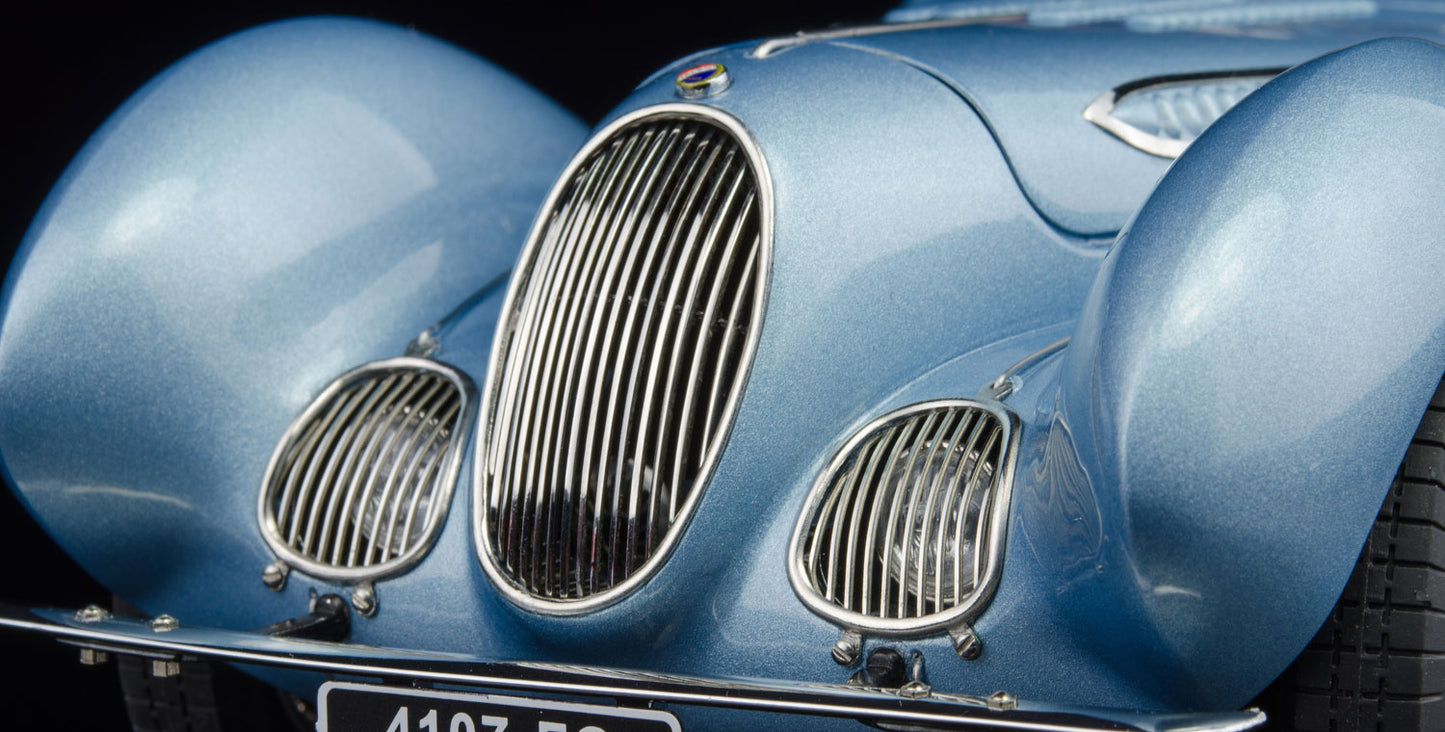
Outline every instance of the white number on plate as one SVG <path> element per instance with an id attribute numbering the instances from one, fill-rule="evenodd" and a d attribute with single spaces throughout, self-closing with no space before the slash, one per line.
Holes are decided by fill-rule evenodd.
<path id="1" fill-rule="evenodd" d="M 451 717 L 448 732 L 477 732 L 477 728 L 470 716 L 463 712 L 458 712 Z M 386 732 L 411 732 L 408 707 L 402 705 L 391 722 Z M 479 718 L 483 728 L 489 728 L 485 732 L 504 732 L 508 727 L 508 718 L 482 714 Z M 433 709 L 418 720 L 418 729 L 427 732 L 438 732 L 438 712 Z M 566 723 L 539 721 L 537 732 L 569 732 Z M 606 732 L 601 728 L 593 725 L 589 725 L 576 730 L 576 732 Z"/>

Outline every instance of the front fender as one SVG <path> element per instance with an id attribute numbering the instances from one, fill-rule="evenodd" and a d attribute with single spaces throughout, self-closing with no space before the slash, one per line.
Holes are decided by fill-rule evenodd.
<path id="1" fill-rule="evenodd" d="M 197 616 L 218 618 L 219 604 L 203 599 L 221 592 L 260 621 L 268 592 L 260 583 L 198 588 L 194 578 L 252 575 L 271 555 L 251 526 L 235 519 L 254 515 L 256 485 L 278 436 L 324 384 L 359 363 L 400 354 L 410 340 L 480 288 L 507 275 L 540 199 L 586 131 L 572 116 L 510 75 L 459 49 L 403 29 L 359 20 L 312 19 L 272 24 L 222 40 L 180 61 L 138 92 L 92 137 L 57 185 L 28 233 L 5 285 L 0 343 L 0 456 L 21 500 L 63 547 L 100 581 L 144 610 L 160 597 L 195 597 Z"/>
<path id="2" fill-rule="evenodd" d="M 1383 40 L 1348 48 L 1288 72 L 1253 95 L 1203 135 L 1174 165 L 1108 256 L 1086 303 L 1062 369 L 1059 418 L 1053 426 L 1072 445 L 1097 502 L 1105 548 L 1067 593 L 1072 621 L 1120 668 L 1170 668 L 1198 692 L 1189 704 L 1228 707 L 1246 703 L 1299 653 L 1333 607 L 1445 363 L 1445 92 L 1445 48 L 1423 41 Z M 1023 501 L 1021 517 L 1030 535 L 1065 535 L 1070 529 L 1040 501 Z"/>

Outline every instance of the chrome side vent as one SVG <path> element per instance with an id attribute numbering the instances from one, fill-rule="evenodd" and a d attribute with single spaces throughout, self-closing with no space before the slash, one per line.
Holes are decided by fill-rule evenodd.
<path id="1" fill-rule="evenodd" d="M 759 157 L 736 122 L 706 108 L 674 105 L 627 117 L 599 133 L 565 172 L 537 224 L 513 282 L 489 371 L 486 432 L 476 482 L 486 488 L 476 506 L 477 544 L 484 567 L 512 601 L 540 612 L 580 612 L 612 601 L 648 577 L 675 542 L 721 450 L 751 361 L 761 317 L 768 262 L 768 197 Z"/>
<path id="2" fill-rule="evenodd" d="M 289 428 L 273 455 L 263 485 L 259 509 L 262 532 L 275 554 L 287 563 L 317 577 L 342 581 L 368 580 L 402 570 L 419 560 L 435 539 L 456 481 L 470 402 L 471 383 L 464 374 L 435 362 L 416 358 L 400 358 L 369 364 L 346 374 L 330 384 Z"/>
<path id="3" fill-rule="evenodd" d="M 972 616 L 991 595 L 1001 557 L 1015 448 L 1016 418 L 998 405 L 952 400 L 917 404 L 890 414 L 864 428 L 844 446 L 813 488 L 793 536 L 788 567 L 796 592 L 813 610 L 850 628 L 898 634 L 950 628 Z"/>
<path id="4" fill-rule="evenodd" d="M 1092 102 L 1083 112 L 1084 118 L 1133 147 L 1149 154 L 1170 159 L 1178 157 L 1200 134 L 1243 99 L 1283 71 L 1279 68 L 1221 73 L 1192 74 L 1141 79 L 1106 92 Z"/>

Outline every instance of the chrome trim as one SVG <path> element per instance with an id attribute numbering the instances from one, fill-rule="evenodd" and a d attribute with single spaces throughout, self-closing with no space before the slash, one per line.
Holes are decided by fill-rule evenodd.
<path id="1" fill-rule="evenodd" d="M 786 50 L 809 43 L 848 39 L 889 33 L 946 28 L 993 23 L 1024 21 L 1026 13 L 1017 12 L 974 16 L 941 18 L 908 22 L 873 24 L 810 32 L 799 32 L 791 36 L 784 36 L 764 40 L 748 54 L 753 58 L 764 59 Z"/>
<path id="2" fill-rule="evenodd" d="M 990 698 L 934 692 L 928 699 L 908 699 L 892 691 L 842 685 L 707 677 L 552 664 L 492 661 L 475 655 L 404 650 L 271 637 L 254 633 L 185 626 L 161 635 L 148 631 L 143 620 L 116 617 L 81 625 L 68 610 L 32 610 L 0 602 L 0 628 L 42 634 L 71 645 L 162 660 L 199 659 L 268 666 L 352 677 L 382 679 L 392 684 L 443 685 L 531 693 L 687 705 L 862 720 L 872 724 L 935 725 L 951 729 L 993 729 L 1038 732 L 1091 732 L 1099 730 L 1146 732 L 1242 732 L 1261 726 L 1267 719 L 1259 710 L 1149 715 L 1117 710 L 1061 706 L 1010 698 L 1010 704 L 990 703 Z"/>
<path id="3" fill-rule="evenodd" d="M 482 404 L 473 470 L 472 513 L 474 549 L 486 574 L 510 602 L 531 612 L 550 615 L 573 615 L 593 611 L 617 602 L 650 578 L 670 556 L 686 527 L 722 453 L 748 381 L 764 321 L 773 238 L 772 186 L 766 160 L 746 126 L 730 114 L 709 106 L 685 103 L 666 103 L 642 108 L 623 115 L 596 132 L 563 170 L 542 208 L 520 257 L 502 309 L 503 320 L 495 335 Z M 650 404 L 656 399 L 677 404 L 680 409 L 708 409 L 707 414 L 717 416 L 715 434 L 706 431 L 704 439 L 715 448 L 705 451 L 693 488 L 678 508 L 676 495 L 670 496 L 669 510 L 677 512 L 669 528 L 640 567 L 626 567 L 632 573 L 610 587 L 579 599 L 560 600 L 538 597 L 516 583 L 492 554 L 493 538 L 487 514 L 490 504 L 511 501 L 511 494 L 494 496 L 493 475 L 505 469 L 539 476 L 563 467 L 558 464 L 538 465 L 535 460 L 522 465 L 516 456 L 506 456 L 492 450 L 492 442 L 500 426 L 509 432 L 530 427 L 532 445 L 546 439 L 542 452 L 557 452 L 550 442 L 568 440 L 567 450 L 584 456 L 582 472 L 591 470 L 596 435 L 588 434 L 584 443 L 575 431 L 563 430 L 561 435 L 543 429 L 544 417 L 537 415 L 525 426 L 512 424 L 514 392 L 500 393 L 504 368 L 508 383 L 520 377 L 538 378 L 516 360 L 510 364 L 506 358 L 511 347 L 532 348 L 542 339 L 554 348 L 564 334 L 574 339 L 603 339 L 605 352 L 618 329 L 618 318 L 625 318 L 621 330 L 656 328 L 650 314 L 640 315 L 633 306 L 623 315 L 620 308 L 604 324 L 597 313 L 588 318 L 591 328 L 584 329 L 575 323 L 548 322 L 549 335 L 514 345 L 514 327 L 547 293 L 525 297 L 544 246 L 558 239 L 583 235 L 574 229 L 581 218 L 584 232 L 597 225 L 594 216 L 579 215 L 575 209 L 558 211 L 558 204 L 568 195 L 579 170 L 622 129 L 650 119 L 694 119 L 718 126 L 732 137 L 753 175 L 759 219 L 759 245 L 744 267 L 744 275 L 754 278 L 744 283 L 728 311 L 729 331 L 723 343 L 730 344 L 742 301 L 750 301 L 754 320 L 739 356 L 730 393 L 669 395 L 665 389 L 659 396 L 656 387 L 660 358 L 652 358 L 644 392 L 639 396 Z M 639 155 L 602 155 L 574 185 L 587 188 L 586 196 L 635 196 L 637 191 L 623 192 L 616 189 L 617 162 L 624 159 L 635 163 Z M 600 436 L 603 449 L 615 442 L 614 423 L 624 430 L 639 418 L 639 429 L 652 430 L 646 414 L 634 416 L 630 405 L 619 405 L 616 389 L 611 395 L 593 394 L 591 411 L 606 410 L 606 428 Z M 618 504 L 621 491 L 614 492 L 613 521 L 625 514 L 629 522 L 655 524 L 652 512 L 659 510 L 655 499 L 645 509 L 638 501 L 640 476 L 634 472 L 627 505 Z M 672 159 L 670 147 L 660 152 L 655 147 L 640 154 L 670 162 L 668 176 L 683 175 L 675 170 L 697 165 L 721 165 L 725 170 L 732 164 L 726 160 Z M 543 404 L 555 424 L 557 409 L 570 400 L 558 392 L 554 374 L 546 373 L 540 376 L 554 380 Z M 560 263 L 558 256 L 546 266 L 562 269 L 563 278 L 575 283 L 579 272 L 588 268 L 579 262 Z M 694 297 L 698 283 L 693 282 L 686 293 L 654 291 L 649 299 L 667 297 L 673 302 Z M 615 273 L 621 251 L 600 254 L 609 258 L 602 268 L 603 273 Z M 620 221 L 605 222 L 601 225 L 632 230 L 635 215 Z M 722 231 L 709 231 L 703 246 L 717 247 Z M 579 481 L 579 505 L 587 505 L 586 480 Z M 650 207 L 663 207 L 669 216 L 672 211 L 654 196 L 644 203 Z M 581 420 L 583 399 L 577 399 L 572 422 Z M 602 502 L 595 500 L 594 527 L 602 516 Z M 524 494 L 525 501 L 541 506 L 541 495 Z M 643 254 L 645 267 L 656 254 L 656 245 Z M 591 349 L 568 346 L 572 358 Z M 643 365 L 641 349 L 633 357 L 636 366 Z M 562 556 L 563 562 L 581 562 L 580 557 Z M 549 288 L 554 276 L 543 276 L 544 285 Z M 561 225 L 550 226 L 554 211 Z M 628 252 L 626 269 L 637 252 Z M 683 192 L 679 195 L 698 196 L 701 191 Z M 553 354 L 546 363 L 555 363 L 560 354 Z M 530 561 L 538 549 L 529 547 Z M 497 532 L 504 535 L 508 530 L 504 524 Z M 631 556 L 618 560 L 625 564 Z M 707 176 L 696 176 L 699 183 Z"/>
<path id="4" fill-rule="evenodd" d="M 788 574 L 796 595 L 816 614 L 847 629 L 885 636 L 910 636 L 957 629 L 981 611 L 995 592 L 1001 571 L 1020 427 L 1019 417 L 996 401 L 981 399 L 935 399 L 891 411 L 854 432 L 814 482 L 798 518 L 789 543 Z M 934 435 L 924 466 L 930 466 L 940 444 L 947 441 L 946 456 L 965 444 L 964 456 L 939 511 L 938 496 L 943 475 L 926 491 L 895 490 L 889 507 L 884 546 L 894 544 L 893 531 L 901 511 L 907 511 L 904 526 L 912 526 L 921 508 L 926 528 L 938 523 L 938 537 L 923 536 L 918 557 L 912 560 L 917 577 L 913 607 L 907 607 L 908 592 L 902 590 L 891 613 L 888 589 L 893 569 L 891 561 L 882 563 L 880 606 L 874 615 L 866 590 L 857 608 L 853 607 L 851 582 L 861 510 L 852 511 L 842 599 L 834 596 L 842 510 L 832 511 L 837 502 L 853 501 L 858 507 L 867 493 L 858 484 L 868 485 L 882 454 L 889 453 L 882 475 L 891 475 L 916 421 L 909 418 L 932 411 L 920 433 Z M 925 614 L 926 543 L 932 538 L 936 555 L 941 557 L 955 495 L 963 511 L 953 523 L 955 545 L 961 547 L 966 530 L 985 551 L 973 551 L 974 586 L 965 596 L 962 592 L 961 560 L 954 563 L 953 607 Z M 968 502 L 980 485 L 983 459 L 1001 441 L 992 494 L 978 511 L 976 526 L 965 527 Z M 812 583 L 810 567 L 818 563 L 822 531 L 810 531 L 815 523 L 831 519 L 827 595 Z M 899 583 L 908 577 L 911 541 L 903 543 Z M 941 565 L 934 571 L 934 598 L 944 597 Z M 967 458 L 980 444 L 979 457 L 965 478 Z M 883 491 L 878 491 L 871 516 L 879 515 Z M 918 457 L 915 450 L 904 466 L 909 476 Z M 849 470 L 843 489 L 834 491 L 843 470 Z M 984 413 L 992 416 L 996 425 L 985 429 Z M 865 542 L 872 542 L 875 526 L 869 526 Z M 935 423 L 944 408 L 942 425 Z"/>
<path id="5" fill-rule="evenodd" d="M 1220 72 L 1170 75 L 1137 80 L 1105 92 L 1090 103 L 1082 112 L 1082 117 L 1129 145 L 1146 153 L 1168 159 L 1177 158 L 1192 141 L 1161 137 L 1141 130 L 1113 116 L 1113 111 L 1120 101 L 1134 93 L 1197 82 L 1261 79 L 1266 82 L 1286 70 L 1281 69 L 1261 69 L 1232 72 Z"/>
<path id="6" fill-rule="evenodd" d="M 317 578 L 346 583 L 364 582 L 397 574 L 414 566 L 428 551 L 439 534 L 458 479 L 467 436 L 476 409 L 475 388 L 465 373 L 438 361 L 408 356 L 370 362 L 335 378 L 286 429 L 273 452 L 263 478 L 257 508 L 260 533 L 275 556 L 287 566 Z M 386 509 L 375 511 L 371 536 L 363 540 L 358 527 L 346 543 L 338 536 L 326 562 L 305 554 L 328 546 L 332 526 L 358 507 L 363 518 L 381 467 L 371 458 L 378 452 L 377 434 L 387 443 L 380 451 L 384 455 L 401 432 L 388 432 L 399 412 L 385 409 L 393 403 L 409 403 L 426 385 L 417 370 L 440 376 L 456 388 L 455 402 L 448 403 L 448 391 L 436 380 L 421 399 L 428 406 L 441 395 L 445 411 L 430 430 L 420 429 L 410 437 L 402 455 L 413 454 L 404 472 L 402 460 L 389 467 L 380 496 L 384 503 L 398 487 L 398 477 L 412 478 L 421 458 L 449 426 L 445 459 L 432 461 L 418 485 L 440 476 L 421 535 L 408 547 L 423 491 L 418 490 L 402 514 L 405 484 L 395 497 L 389 525 L 380 525 Z M 358 567 L 361 549 L 370 558 L 383 529 L 389 546 L 403 514 L 401 555 Z M 303 470 L 294 462 L 280 486 L 277 473 L 290 449 L 298 443 L 312 455 Z M 304 531 L 298 517 L 284 533 L 276 516 L 294 509 L 310 499 L 309 514 Z M 335 399 L 341 392 L 378 373 L 397 372 L 376 380 L 343 399 Z M 318 490 L 310 496 L 313 487 L 343 480 L 346 489 Z M 341 456 L 324 446 L 347 446 Z M 272 511 L 272 498 L 279 498 L 280 508 Z M 301 552 L 291 545 L 300 540 Z M 322 449 L 310 450 L 320 440 Z"/>
<path id="7" fill-rule="evenodd" d="M 1022 358 L 1010 366 L 985 388 L 983 395 L 999 401 L 1003 401 L 1016 390 L 1015 376 L 1026 369 L 1030 368 L 1065 348 L 1071 340 L 1070 336 L 1066 336 Z"/>

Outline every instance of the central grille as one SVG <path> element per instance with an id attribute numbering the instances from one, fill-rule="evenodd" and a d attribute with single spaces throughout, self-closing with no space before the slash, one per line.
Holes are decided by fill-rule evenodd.
<path id="1" fill-rule="evenodd" d="M 749 155 L 729 126 L 692 113 L 667 113 L 616 125 L 583 151 L 535 231 L 510 295 L 489 384 L 491 409 L 485 459 L 485 504 L 479 504 L 486 564 L 513 598 L 557 612 L 593 607 L 645 578 L 676 538 L 721 448 L 746 371 L 760 316 L 766 266 L 763 197 Z"/>

